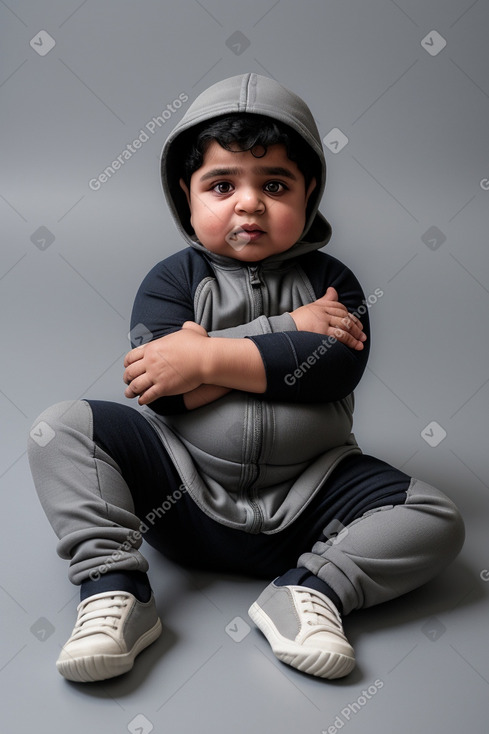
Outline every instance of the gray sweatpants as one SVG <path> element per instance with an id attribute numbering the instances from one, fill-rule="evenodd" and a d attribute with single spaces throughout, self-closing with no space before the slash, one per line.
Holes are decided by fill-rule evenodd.
<path id="1" fill-rule="evenodd" d="M 143 537 L 158 547 L 173 557 L 191 564 L 193 559 L 208 559 L 210 567 L 219 567 L 218 559 L 228 558 L 227 571 L 244 569 L 241 559 L 247 558 L 247 568 L 256 569 L 259 576 L 282 573 L 294 565 L 307 569 L 328 585 L 341 601 L 344 613 L 391 599 L 420 586 L 435 576 L 455 558 L 464 543 L 464 525 L 456 507 L 442 492 L 419 480 L 407 478 L 405 490 L 383 498 L 377 489 L 369 499 L 359 476 L 358 492 L 362 491 L 362 501 L 356 501 L 354 514 L 340 511 L 341 487 L 325 486 L 324 496 L 305 510 L 288 529 L 274 535 L 252 535 L 228 528 L 210 519 L 196 506 L 182 485 L 178 486 L 176 472 L 161 473 L 157 479 L 161 486 L 149 488 L 151 499 L 145 504 L 129 484 L 127 474 L 109 453 L 94 441 L 93 412 L 87 400 L 60 403 L 48 409 L 35 421 L 29 440 L 29 460 L 34 481 L 42 506 L 59 539 L 58 554 L 70 561 L 69 579 L 76 585 L 88 579 L 96 579 L 108 571 L 148 571 L 148 563 L 140 551 Z M 144 443 L 158 438 L 149 423 L 135 410 L 120 406 L 121 410 L 136 412 Z M 354 502 L 354 486 L 347 498 L 351 507 Z"/>

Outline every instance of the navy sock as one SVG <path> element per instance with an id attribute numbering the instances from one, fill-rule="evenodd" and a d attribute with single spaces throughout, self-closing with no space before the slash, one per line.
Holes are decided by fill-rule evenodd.
<path id="1" fill-rule="evenodd" d="M 101 575 L 97 580 L 87 579 L 81 583 L 80 594 L 80 600 L 83 601 L 88 597 L 106 591 L 125 591 L 134 595 L 137 599 L 143 603 L 149 601 L 152 591 L 146 573 L 139 571 L 112 571 Z"/>
<path id="2" fill-rule="evenodd" d="M 328 597 L 342 614 L 343 609 L 341 601 L 338 596 L 328 584 L 320 579 L 305 568 L 300 567 L 291 569 L 284 574 L 277 578 L 274 582 L 276 586 L 295 585 L 302 586 L 313 589 L 322 593 Z"/>

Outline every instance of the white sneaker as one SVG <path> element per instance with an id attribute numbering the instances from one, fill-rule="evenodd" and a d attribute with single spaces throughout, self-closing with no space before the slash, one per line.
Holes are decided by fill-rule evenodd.
<path id="1" fill-rule="evenodd" d="M 276 657 L 283 662 L 297 669 L 315 676 L 330 679 L 340 678 L 349 674 L 355 666 L 354 651 L 345 637 L 340 614 L 335 606 L 327 596 L 310 588 L 295 585 L 279 586 L 271 583 L 249 609 L 249 615 L 268 640 Z"/>
<path id="2" fill-rule="evenodd" d="M 140 602 L 132 594 L 122 591 L 109 591 L 90 596 L 77 606 L 78 616 L 71 636 L 64 646 L 56 664 L 58 671 L 67 679 L 78 682 L 91 682 L 107 679 L 123 674 L 132 668 L 137 655 L 160 636 L 162 629 L 161 621 L 158 617 L 153 594 L 147 603 Z"/>

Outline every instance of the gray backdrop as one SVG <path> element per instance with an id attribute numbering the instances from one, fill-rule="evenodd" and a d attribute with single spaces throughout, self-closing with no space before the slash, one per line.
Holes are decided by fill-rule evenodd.
<path id="1" fill-rule="evenodd" d="M 489 558 L 487 542 L 488 477 L 488 277 L 487 216 L 489 196 L 488 0 L 304 0 L 200 1 L 0 0 L 1 54 L 0 309 L 2 341 L 0 475 L 4 543 L 0 598 L 3 634 L 0 664 L 4 732 L 191 732 L 336 732 L 487 731 L 489 655 L 486 618 Z M 158 155 L 166 135 L 198 93 L 221 78 L 249 71 L 270 75 L 302 96 L 311 106 L 324 141 L 330 171 L 322 209 L 334 227 L 328 251 L 352 267 L 367 293 L 384 292 L 370 308 L 373 330 L 371 363 L 357 392 L 356 435 L 362 448 L 443 489 L 459 504 L 469 531 L 462 555 L 438 580 L 403 599 L 350 617 L 346 627 L 360 659 L 356 673 L 336 684 L 308 678 L 277 662 L 260 634 L 248 626 L 246 610 L 264 585 L 262 581 L 187 573 L 146 549 L 166 634 L 140 658 L 132 675 L 104 684 L 84 687 L 66 683 L 53 665 L 76 617 L 77 592 L 66 579 L 66 564 L 55 556 L 55 539 L 35 496 L 25 453 L 26 437 L 38 413 L 54 401 L 85 396 L 123 401 L 122 371 L 132 301 L 140 281 L 153 264 L 182 247 L 164 202 L 159 179 Z M 131 145 L 133 152 L 105 182 L 99 175 Z M 178 110 L 179 94 L 189 98 Z"/>

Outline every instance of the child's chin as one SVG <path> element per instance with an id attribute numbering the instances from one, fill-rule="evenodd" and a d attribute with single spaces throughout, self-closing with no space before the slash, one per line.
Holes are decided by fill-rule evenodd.
<path id="1" fill-rule="evenodd" d="M 234 258 L 242 261 L 249 262 L 247 261 L 253 262 L 261 260 L 265 258 L 270 253 L 266 253 L 263 248 L 253 245 L 248 244 L 241 249 L 230 248 L 229 255 Z"/>

